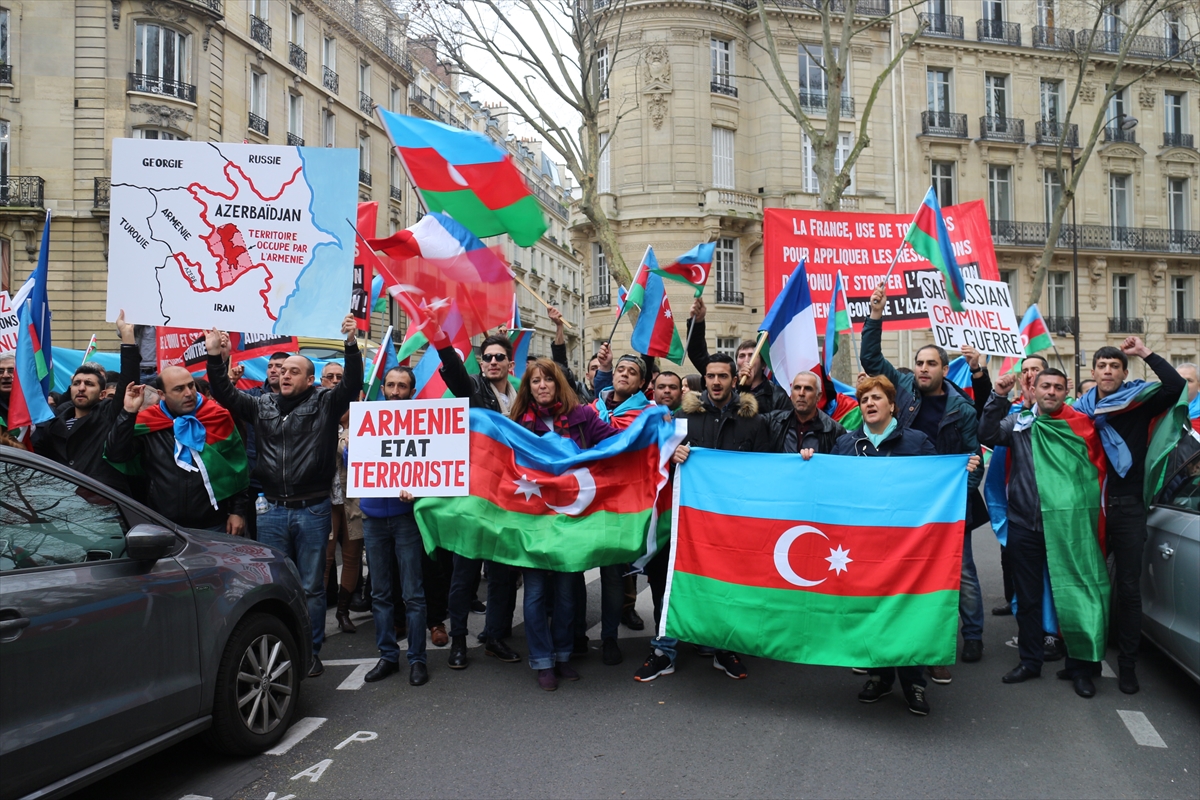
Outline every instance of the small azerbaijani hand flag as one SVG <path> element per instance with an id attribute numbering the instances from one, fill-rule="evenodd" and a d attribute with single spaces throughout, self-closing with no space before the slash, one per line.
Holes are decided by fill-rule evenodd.
<path id="1" fill-rule="evenodd" d="M 641 309 L 644 305 L 648 278 L 650 273 L 658 269 L 658 263 L 652 247 L 648 246 L 626 297 L 625 302 L 622 306 L 622 311 L 629 303 Z"/>
<path id="2" fill-rule="evenodd" d="M 97 349 L 96 340 L 96 335 L 92 333 L 89 343 L 84 352 L 81 363 L 87 363 Z"/>
<path id="3" fill-rule="evenodd" d="M 381 343 L 370 372 L 364 383 L 365 400 L 371 401 L 381 399 L 383 381 L 388 371 L 399 365 L 393 341 L 393 327 L 389 326 Z"/>
<path id="4" fill-rule="evenodd" d="M 767 314 L 758 331 L 767 333 L 770 359 L 775 380 L 790 393 L 791 380 L 801 371 L 810 370 L 820 363 L 820 354 L 817 342 L 815 316 L 806 271 L 805 261 L 801 260 Z"/>
<path id="5" fill-rule="evenodd" d="M 935 191 L 930 187 L 904 239 L 915 252 L 929 261 L 943 276 L 946 289 L 947 299 L 952 309 L 959 312 L 964 311 L 965 283 L 950 241 L 948 232 Z"/>
<path id="6" fill-rule="evenodd" d="M 662 277 L 680 282 L 691 286 L 694 290 L 695 296 L 699 297 L 703 292 L 710 273 L 715 250 L 716 242 L 709 242 L 694 247 L 667 267 L 654 267 L 654 272 Z"/>
<path id="7" fill-rule="evenodd" d="M 1031 304 L 1027 310 L 1020 323 L 1019 331 L 1025 356 L 1029 356 L 1054 346 L 1046 324 L 1036 304 Z M 1001 375 L 1020 372 L 1023 358 L 1006 357 L 1001 368 Z"/>
<path id="8" fill-rule="evenodd" d="M 18 309 L 18 330 L 14 375 L 6 426 L 10 430 L 43 423 L 52 419 L 54 414 L 47 401 L 53 376 L 51 337 L 51 316 L 47 295 L 48 273 L 48 253 L 50 242 L 51 213 L 47 210 L 37 265 L 30 278 L 18 293 L 14 303 Z"/>
<path id="9" fill-rule="evenodd" d="M 658 274 L 652 271 L 646 271 L 646 277 L 643 286 L 643 303 L 640 314 L 634 329 L 631 343 L 636 352 L 655 357 L 665 357 L 674 363 L 682 365 L 685 352 L 682 340 L 679 336 L 662 279 Z"/>
<path id="10" fill-rule="evenodd" d="M 522 328 L 522 323 L 519 310 L 517 293 L 514 289 L 512 304 L 512 315 L 508 327 L 510 331 L 518 330 Z"/>
<path id="11" fill-rule="evenodd" d="M 848 312 L 845 294 L 845 286 L 840 269 L 836 274 L 834 286 L 828 310 L 824 347 L 825 352 L 824 367 L 826 375 L 833 375 L 833 360 L 838 348 L 839 334 L 851 331 L 852 325 Z"/>
<path id="12" fill-rule="evenodd" d="M 513 348 L 513 356 L 511 364 L 511 374 L 521 379 L 524 375 L 531 342 L 534 331 L 530 329 L 515 329 L 508 331 L 508 336 Z"/>
<path id="13" fill-rule="evenodd" d="M 628 293 L 626 289 L 623 285 L 618 285 L 617 298 L 617 307 L 616 314 L 619 318 L 623 312 L 625 303 L 627 302 Z"/>

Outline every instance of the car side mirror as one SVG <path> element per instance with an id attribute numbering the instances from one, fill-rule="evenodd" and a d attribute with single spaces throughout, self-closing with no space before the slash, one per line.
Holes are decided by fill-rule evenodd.
<path id="1" fill-rule="evenodd" d="M 168 555 L 176 546 L 178 541 L 175 533 L 170 530 L 160 526 L 149 524 L 138 524 L 125 534 L 126 554 L 129 558 L 138 561 L 156 561 Z"/>

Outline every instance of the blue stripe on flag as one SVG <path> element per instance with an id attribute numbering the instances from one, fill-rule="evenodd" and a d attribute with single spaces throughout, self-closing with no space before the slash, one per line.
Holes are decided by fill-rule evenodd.
<path id="1" fill-rule="evenodd" d="M 409 116 L 403 116 L 379 108 L 381 117 L 388 130 L 393 142 L 397 147 L 412 148 L 433 148 L 447 161 L 455 165 L 490 163 L 502 161 L 505 153 L 495 146 L 487 136 L 469 131 L 465 131 L 446 125 Z"/>

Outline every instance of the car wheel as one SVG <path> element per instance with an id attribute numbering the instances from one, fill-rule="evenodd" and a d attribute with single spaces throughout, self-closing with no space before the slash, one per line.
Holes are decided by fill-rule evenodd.
<path id="1" fill-rule="evenodd" d="M 300 670 L 305 668 L 296 662 L 299 650 L 291 633 L 283 622 L 269 614 L 255 613 L 241 620 L 230 637 L 220 662 L 215 688 L 213 707 L 213 724 L 205 736 L 207 745 L 222 752 L 235 755 L 257 754 L 277 744 L 291 724 L 299 697 Z"/>

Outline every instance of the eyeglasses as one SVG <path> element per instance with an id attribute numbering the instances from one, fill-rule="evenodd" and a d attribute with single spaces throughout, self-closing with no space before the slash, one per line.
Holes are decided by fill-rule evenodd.
<path id="1" fill-rule="evenodd" d="M 482 360 L 489 363 L 494 361 L 498 362 L 507 360 L 508 356 L 503 353 L 494 353 L 486 354 L 487 353 L 481 355 Z"/>

